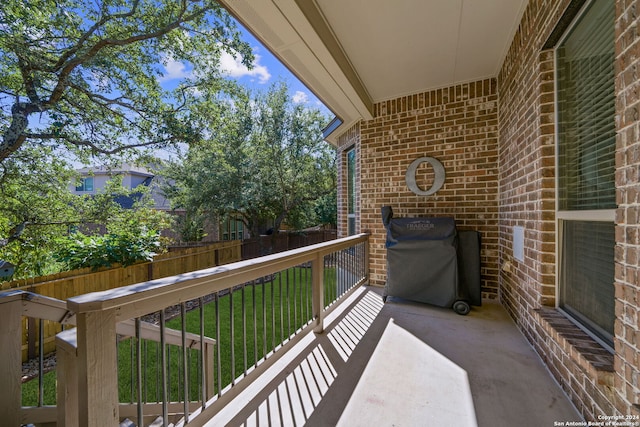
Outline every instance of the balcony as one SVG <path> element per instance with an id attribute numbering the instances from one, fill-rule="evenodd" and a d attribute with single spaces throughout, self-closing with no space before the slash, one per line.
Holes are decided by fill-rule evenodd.
<path id="1" fill-rule="evenodd" d="M 0 374 L 3 379 L 1 416 L 10 426 L 23 424 L 79 426 L 148 425 L 349 425 L 441 425 L 470 426 L 551 425 L 555 422 L 581 419 L 500 305 L 490 300 L 464 317 L 446 309 L 392 299 L 383 305 L 380 289 L 367 286 L 368 235 L 360 235 L 274 255 L 70 299 L 66 303 L 24 293 L 6 293 L 0 298 L 2 363 Z M 23 407 L 20 396 L 20 325 L 24 317 L 48 319 L 68 325 L 57 337 L 57 398 L 54 406 L 40 398 L 36 406 Z"/>

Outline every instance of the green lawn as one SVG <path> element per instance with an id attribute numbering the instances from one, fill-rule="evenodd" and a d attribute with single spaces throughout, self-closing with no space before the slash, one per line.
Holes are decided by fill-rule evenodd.
<path id="1" fill-rule="evenodd" d="M 217 392 L 253 365 L 311 319 L 311 268 L 296 267 L 235 290 L 232 295 L 225 295 L 204 305 L 204 335 L 218 340 L 217 349 L 220 353 L 221 377 L 214 379 Z M 143 401 L 161 401 L 160 348 L 158 343 L 142 340 L 143 391 Z M 137 400 L 135 392 L 135 344 L 133 339 L 125 339 L 118 343 L 118 367 L 120 402 L 133 402 Z M 168 346 L 167 361 L 169 368 L 168 382 L 171 400 L 183 400 L 182 350 L 177 346 Z M 188 356 L 189 400 L 198 400 L 200 379 L 199 364 L 199 349 L 189 349 Z M 33 380 L 23 385 L 23 406 L 37 405 L 38 380 Z M 44 404 L 55 404 L 55 371 L 44 375 Z M 335 268 L 325 270 L 325 302 L 335 299 Z M 186 331 L 200 334 L 200 308 L 186 312 Z M 181 331 L 181 315 L 167 321 L 167 327 Z M 231 331 L 231 313 L 233 313 L 233 335 Z M 220 337 L 216 337 L 218 325 Z M 243 339 L 243 328 L 247 339 Z M 215 318 L 220 318 L 219 326 Z"/>

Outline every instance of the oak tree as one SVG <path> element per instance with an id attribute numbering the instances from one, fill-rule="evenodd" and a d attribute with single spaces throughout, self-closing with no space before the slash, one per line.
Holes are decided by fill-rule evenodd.
<path id="1" fill-rule="evenodd" d="M 247 94 L 209 104 L 201 116 L 209 119 L 205 137 L 201 143 L 191 146 L 183 160 L 172 164 L 166 171 L 172 185 L 165 190 L 175 206 L 186 209 L 191 218 L 209 215 L 214 220 L 232 217 L 241 219 L 253 237 L 269 229 L 277 232 L 285 220 L 300 226 L 317 224 L 317 218 L 309 214 L 319 199 L 334 192 L 336 184 L 335 149 L 324 141 L 322 131 L 328 120 L 319 110 L 293 103 L 285 83 L 277 83 L 266 92 L 253 95 Z M 206 108 L 203 103 L 198 108 Z"/>

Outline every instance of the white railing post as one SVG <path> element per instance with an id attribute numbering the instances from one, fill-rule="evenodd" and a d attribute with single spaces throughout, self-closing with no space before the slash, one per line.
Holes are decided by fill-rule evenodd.
<path id="1" fill-rule="evenodd" d="M 0 389 L 0 422 L 4 425 L 18 426 L 22 424 L 21 419 L 21 388 L 20 375 L 22 367 L 21 335 L 22 329 L 22 299 L 16 299 L 4 304 L 0 304 L 0 378 L 2 378 L 2 385 Z"/>
<path id="2" fill-rule="evenodd" d="M 323 319 L 324 321 L 324 256 L 319 253 L 312 262 L 311 269 L 312 267 L 312 303 L 313 317 L 315 320 L 315 326 L 313 330 L 316 333 L 322 333 L 324 330 Z"/>
<path id="3" fill-rule="evenodd" d="M 215 387 L 214 376 L 214 365 L 215 349 L 215 345 L 208 343 L 206 343 L 204 347 L 204 354 L 200 356 L 203 357 L 204 363 L 205 378 L 206 396 L 205 395 L 206 400 L 213 398 L 214 394 Z"/>
<path id="4" fill-rule="evenodd" d="M 364 259 L 365 279 L 365 283 L 369 284 L 370 282 L 370 236 L 368 235 L 366 240 L 363 242 L 364 248 Z"/>
<path id="5" fill-rule="evenodd" d="M 119 409 L 116 342 L 116 312 L 114 308 L 109 310 L 77 313 L 77 329 L 78 361 L 77 370 L 78 386 L 79 424 L 88 427 L 107 426 L 111 427 L 119 424 Z"/>
<path id="6" fill-rule="evenodd" d="M 77 390 L 78 378 L 77 371 L 78 367 L 76 333 L 75 329 L 60 332 L 56 337 L 56 357 L 57 361 L 56 365 L 57 387 L 57 425 L 68 427 L 79 427 L 78 414 L 79 414 L 78 401 L 78 388 Z"/>

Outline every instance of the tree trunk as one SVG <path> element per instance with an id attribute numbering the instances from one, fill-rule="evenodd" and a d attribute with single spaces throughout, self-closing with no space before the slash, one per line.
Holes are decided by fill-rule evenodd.
<path id="1" fill-rule="evenodd" d="M 0 163 L 7 158 L 13 153 L 19 149 L 26 139 L 24 132 L 28 125 L 28 117 L 32 112 L 33 108 L 31 104 L 17 102 L 12 108 L 12 117 L 10 127 L 6 130 L 0 145 Z"/>

